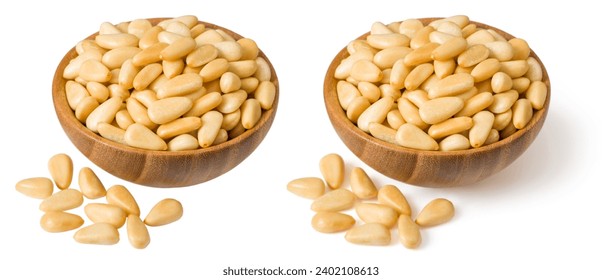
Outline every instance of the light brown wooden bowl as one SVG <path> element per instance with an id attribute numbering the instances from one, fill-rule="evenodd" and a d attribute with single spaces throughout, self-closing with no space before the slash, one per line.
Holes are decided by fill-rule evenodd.
<path id="1" fill-rule="evenodd" d="M 276 87 L 276 95 L 272 109 L 264 111 L 256 126 L 240 135 L 221 144 L 207 148 L 188 151 L 151 151 L 131 147 L 108 140 L 92 132 L 77 120 L 66 99 L 65 88 L 66 81 L 62 76 L 63 71 L 70 60 L 78 55 L 73 47 L 64 57 L 59 64 L 54 75 L 52 91 L 54 107 L 59 121 L 63 129 L 69 138 L 78 149 L 95 164 L 109 173 L 128 181 L 143 185 L 155 187 L 179 187 L 195 185 L 211 180 L 231 170 L 249 156 L 258 146 L 269 131 L 276 114 L 279 94 L 279 85 L 275 70 L 265 54 L 261 50 L 259 54 L 270 64 L 272 79 Z M 211 28 L 221 29 L 237 40 L 243 36 L 215 24 L 204 22 L 200 22 Z M 167 18 L 153 18 L 149 21 L 154 25 Z M 96 32 L 87 38 L 94 38 Z"/>
<path id="2" fill-rule="evenodd" d="M 538 134 L 544 123 L 549 108 L 551 88 L 548 73 L 536 54 L 531 49 L 531 55 L 542 65 L 543 75 L 543 81 L 547 86 L 548 90 L 544 108 L 534 113 L 532 120 L 525 128 L 498 142 L 483 147 L 461 151 L 444 152 L 440 151 L 423 151 L 401 147 L 375 138 L 361 130 L 348 119 L 337 99 L 336 88 L 337 81 L 334 77 L 334 73 L 341 60 L 349 56 L 348 51 L 344 47 L 334 58 L 327 71 L 324 82 L 324 99 L 327 112 L 334 129 L 346 146 L 362 161 L 377 171 L 389 177 L 409 184 L 426 187 L 446 187 L 468 185 L 484 179 L 500 171 L 509 165 L 521 155 L 530 145 Z M 499 29 L 480 23 L 472 21 L 476 26 L 493 29 L 506 38 L 515 37 Z M 421 20 L 425 25 L 438 18 L 422 18 Z M 358 39 L 365 39 L 369 33 L 362 34 Z"/>

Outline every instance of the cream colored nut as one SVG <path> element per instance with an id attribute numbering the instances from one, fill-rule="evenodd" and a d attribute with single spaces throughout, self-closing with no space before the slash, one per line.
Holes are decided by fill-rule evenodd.
<path id="1" fill-rule="evenodd" d="M 482 146 L 486 141 L 491 129 L 492 129 L 494 120 L 494 114 L 488 111 L 481 111 L 473 116 L 473 127 L 469 131 L 469 138 L 471 146 L 475 148 Z"/>
<path id="2" fill-rule="evenodd" d="M 130 116 L 134 121 L 134 122 L 145 126 L 150 129 L 155 129 L 158 125 L 150 120 L 147 108 L 137 100 L 133 98 L 128 98 L 126 102 L 126 107 L 128 112 Z M 127 130 L 131 125 L 128 125 Z"/>
<path id="3" fill-rule="evenodd" d="M 221 103 L 215 109 L 223 114 L 231 113 L 239 109 L 248 97 L 248 94 L 242 90 L 238 90 L 230 93 L 223 94 Z"/>
<path id="4" fill-rule="evenodd" d="M 143 36 L 145 32 L 151 28 L 152 28 L 152 25 L 149 20 L 145 19 L 135 19 L 130 22 L 127 29 L 127 33 L 132 34 L 139 38 Z"/>
<path id="5" fill-rule="evenodd" d="M 242 53 L 241 57 L 238 59 L 243 60 L 251 60 L 256 59 L 259 53 L 259 49 L 255 41 L 249 38 L 242 38 L 236 41 L 239 45 L 240 45 Z"/>
<path id="6" fill-rule="evenodd" d="M 397 130 L 402 124 L 406 123 L 398 108 L 393 108 L 387 113 L 387 117 L 386 120 L 389 125 L 392 129 Z"/>
<path id="7" fill-rule="evenodd" d="M 201 127 L 202 123 L 200 117 L 185 117 L 181 118 L 178 118 L 168 123 L 160 125 L 157 129 L 157 135 L 163 139 L 169 139 L 179 135 L 187 133 L 195 130 Z"/>
<path id="8" fill-rule="evenodd" d="M 525 77 L 519 77 L 521 78 L 516 78 L 512 80 L 513 84 L 512 89 L 516 90 L 519 94 L 526 92 L 529 87 L 532 81 Z"/>
<path id="9" fill-rule="evenodd" d="M 352 208 L 354 206 L 356 199 L 356 195 L 347 189 L 340 188 L 332 191 L 328 192 L 314 200 L 314 201 L 311 205 L 311 209 L 316 212 L 325 211 L 333 211 L 333 212 L 345 210 Z"/>
<path id="10" fill-rule="evenodd" d="M 124 186 L 120 185 L 114 185 L 107 190 L 106 199 L 109 204 L 117 206 L 124 210 L 127 214 L 140 215 L 140 210 L 138 205 L 136 201 L 132 195 Z"/>
<path id="11" fill-rule="evenodd" d="M 109 69 L 114 69 L 122 67 L 123 63 L 127 60 L 131 59 L 138 53 L 142 51 L 139 47 L 122 47 L 107 51 L 102 57 L 101 62 Z"/>
<path id="12" fill-rule="evenodd" d="M 85 61 L 89 60 L 93 60 L 100 61 L 102 58 L 103 53 L 97 49 L 92 51 L 87 51 L 81 54 L 77 57 L 70 61 L 66 67 L 63 73 L 63 77 L 66 79 L 76 79 L 80 74 L 81 66 Z"/>
<path id="13" fill-rule="evenodd" d="M 212 110 L 204 114 L 201 118 L 201 122 L 202 124 L 198 131 L 197 137 L 201 148 L 205 148 L 211 146 L 215 140 L 221 128 L 223 121 L 223 116 L 220 112 Z"/>
<path id="14" fill-rule="evenodd" d="M 389 84 L 388 83 L 384 83 L 379 86 L 379 89 L 381 93 L 381 97 L 385 97 L 386 96 L 391 98 L 394 100 L 396 100 L 400 98 L 401 96 L 401 92 L 400 90 L 395 88 Z"/>
<path id="15" fill-rule="evenodd" d="M 529 65 L 526 60 L 512 60 L 510 61 L 504 61 L 500 63 L 501 67 L 500 66 L 500 71 L 505 73 L 508 74 L 512 79 L 521 77 L 526 74 L 529 69 Z"/>
<path id="16" fill-rule="evenodd" d="M 409 47 L 403 46 L 394 47 L 388 48 L 381 50 L 375 54 L 374 53 L 373 61 L 375 65 L 382 69 L 392 68 L 395 62 L 401 59 L 402 61 L 405 56 L 413 50 Z"/>
<path id="17" fill-rule="evenodd" d="M 441 97 L 439 98 L 431 99 L 420 106 L 419 111 L 420 116 L 425 123 L 430 124 L 436 124 L 444 121 L 448 119 L 454 115 L 462 109 L 464 105 L 464 103 L 462 99 L 458 97 Z"/>
<path id="18" fill-rule="evenodd" d="M 513 50 L 513 56 L 511 60 L 524 60 L 528 58 L 530 54 L 530 48 L 528 44 L 524 39 L 517 38 L 513 38 L 507 41 L 512 46 Z"/>
<path id="19" fill-rule="evenodd" d="M 183 209 L 182 204 L 178 201 L 172 198 L 168 198 L 160 201 L 156 204 L 152 208 L 144 220 L 144 223 L 149 226 L 160 226 L 164 225 L 169 224 L 178 220 L 183 216 Z"/>
<path id="20" fill-rule="evenodd" d="M 413 37 L 410 41 L 410 46 L 413 50 L 414 49 L 418 48 L 430 42 L 430 40 L 429 36 L 431 32 L 435 31 L 435 27 L 428 25 L 430 26 L 425 26 L 417 31 L 416 32 Z"/>
<path id="21" fill-rule="evenodd" d="M 138 45 L 139 39 L 135 35 L 124 33 L 118 33 L 116 34 L 100 34 L 95 37 L 95 42 L 101 47 L 108 49 L 115 49 L 121 47 L 126 47 L 130 46 L 134 47 Z"/>
<path id="22" fill-rule="evenodd" d="M 78 104 L 75 110 L 75 115 L 78 120 L 84 124 L 86 120 L 90 113 L 96 109 L 99 105 L 98 101 L 93 97 L 91 96 L 87 96 L 82 99 Z"/>
<path id="23" fill-rule="evenodd" d="M 490 57 L 498 59 L 500 61 L 508 61 L 512 59 L 514 55 L 514 53 L 513 48 L 511 44 L 505 41 L 495 41 L 493 42 L 489 42 L 484 44 L 489 50 L 489 55 Z"/>
<path id="24" fill-rule="evenodd" d="M 183 37 L 190 37 L 184 35 L 169 31 L 170 30 L 165 29 L 165 31 L 160 31 L 157 37 L 159 42 L 162 42 L 167 44 L 171 44 L 175 41 Z"/>
<path id="25" fill-rule="evenodd" d="M 319 164 L 319 168 L 324 179 L 328 187 L 332 189 L 338 189 L 342 184 L 344 179 L 345 171 L 345 166 L 342 158 L 340 155 L 332 153 L 324 156 L 320 159 Z"/>
<path id="26" fill-rule="evenodd" d="M 414 125 L 409 123 L 401 125 L 397 132 L 396 137 L 396 143 L 404 147 L 417 149 L 422 150 L 438 150 L 438 145 L 436 141 L 425 132 L 421 129 Z"/>
<path id="27" fill-rule="evenodd" d="M 434 71 L 434 66 L 430 63 L 424 63 L 417 66 L 409 72 L 405 79 L 404 85 L 407 90 L 414 90 L 420 87 L 421 84 L 425 81 L 432 75 Z"/>
<path id="28" fill-rule="evenodd" d="M 164 27 L 166 31 L 177 34 L 183 37 L 191 37 L 190 29 L 188 25 L 178 20 L 174 20 L 170 22 L 163 23 L 163 27 Z"/>
<path id="29" fill-rule="evenodd" d="M 501 63 L 497 59 L 493 58 L 489 58 L 482 61 L 475 66 L 472 70 L 470 74 L 474 77 L 474 81 L 475 83 L 479 82 L 484 81 L 491 78 L 499 71 L 501 67 Z"/>
<path id="30" fill-rule="evenodd" d="M 384 49 L 392 47 L 401 46 L 408 46 L 410 41 L 408 37 L 402 34 L 396 33 L 390 33 L 388 34 L 372 34 L 367 36 L 366 40 L 369 45 L 374 48 L 379 49 Z"/>
<path id="31" fill-rule="evenodd" d="M 410 66 L 416 66 L 422 64 L 431 62 L 433 59 L 433 54 L 434 50 L 441 46 L 439 43 L 430 42 L 423 45 L 413 50 L 405 56 L 403 60 L 405 65 Z"/>
<path id="32" fill-rule="evenodd" d="M 363 59 L 355 62 L 351 68 L 350 77 L 358 81 L 364 81 L 374 83 L 379 82 L 383 78 L 383 74 L 381 70 L 371 60 Z"/>
<path id="33" fill-rule="evenodd" d="M 46 213 L 41 217 L 40 221 L 40 225 L 45 231 L 53 233 L 69 231 L 80 227 L 85 222 L 79 215 L 63 212 L 50 211 Z"/>
<path id="34" fill-rule="evenodd" d="M 405 35 L 409 38 L 413 38 L 418 30 L 420 30 L 424 27 L 421 21 L 416 19 L 407 19 L 403 21 L 402 21 L 399 26 L 398 32 Z"/>
<path id="35" fill-rule="evenodd" d="M 525 74 L 525 77 L 532 81 L 542 81 L 543 77 L 543 71 L 542 67 L 537 60 L 533 57 L 529 57 L 526 59 L 527 65 L 528 63 L 529 68 Z"/>
<path id="36" fill-rule="evenodd" d="M 493 103 L 487 108 L 493 113 L 502 113 L 506 111 L 511 108 L 514 103 L 518 100 L 519 96 L 518 92 L 514 90 L 511 90 L 504 92 L 493 95 Z"/>
<path id="37" fill-rule="evenodd" d="M 498 131 L 494 129 L 491 129 L 491 130 L 484 144 L 484 145 L 488 145 L 496 142 L 500 140 L 500 136 Z"/>
<path id="38" fill-rule="evenodd" d="M 229 64 L 227 60 L 223 58 L 217 58 L 207 63 L 201 70 L 199 74 L 204 82 L 212 81 L 218 79 L 224 73 L 228 71 Z"/>
<path id="39" fill-rule="evenodd" d="M 461 134 L 453 134 L 446 137 L 442 140 L 439 143 L 439 149 L 442 151 L 450 151 L 465 150 L 471 148 L 471 146 L 470 142 L 468 138 Z"/>
<path id="40" fill-rule="evenodd" d="M 421 89 L 417 89 L 417 90 L 408 91 L 408 90 L 404 91 L 402 97 L 408 99 L 413 104 L 417 107 L 419 108 L 428 101 L 430 100 L 426 91 Z"/>
<path id="41" fill-rule="evenodd" d="M 100 203 L 89 203 L 84 207 L 84 211 L 87 217 L 94 223 L 107 223 L 111 225 L 116 228 L 122 227 L 125 223 L 127 215 L 125 211 L 121 208 L 115 205 Z"/>
<path id="42" fill-rule="evenodd" d="M 118 80 L 119 85 L 124 88 L 129 90 L 129 89 L 133 88 L 133 82 L 140 69 L 139 68 L 139 67 L 134 65 L 132 61 L 132 59 L 128 59 L 121 65 L 121 69 L 119 73 Z"/>
<path id="43" fill-rule="evenodd" d="M 202 33 L 195 38 L 195 40 L 197 43 L 197 45 L 212 44 L 216 42 L 220 42 L 225 40 L 223 36 L 218 32 L 214 29 L 210 28 L 206 28 L 205 32 Z"/>
<path id="44" fill-rule="evenodd" d="M 221 129 L 228 131 L 236 127 L 239 123 L 242 125 L 241 120 L 241 111 L 240 109 L 228 114 L 224 114 Z"/>
<path id="45" fill-rule="evenodd" d="M 186 65 L 185 64 L 183 60 L 184 59 L 179 59 L 175 60 L 163 60 L 162 62 L 163 74 L 170 79 L 178 75 L 182 74 L 183 71 Z"/>
<path id="46" fill-rule="evenodd" d="M 412 249 L 417 248 L 421 244 L 422 240 L 419 226 L 411 219 L 409 215 L 400 215 L 397 222 L 398 233 L 400 242 L 407 248 Z"/>
<path id="47" fill-rule="evenodd" d="M 547 88 L 546 84 L 540 81 L 533 81 L 528 88 L 526 92 L 526 97 L 531 103 L 531 105 L 534 109 L 539 110 L 543 109 L 547 96 Z"/>
<path id="48" fill-rule="evenodd" d="M 163 139 L 162 139 L 151 130 L 145 126 L 138 123 L 136 123 L 129 126 L 126 130 L 124 137 L 125 142 L 130 146 L 143 149 L 154 150 L 167 150 L 167 145 Z"/>
<path id="49" fill-rule="evenodd" d="M 145 66 L 137 73 L 133 81 L 133 87 L 138 91 L 146 89 L 155 79 L 161 75 L 162 71 L 162 65 L 158 63 L 152 63 Z"/>
<path id="50" fill-rule="evenodd" d="M 441 61 L 436 59 L 433 63 L 434 67 L 434 72 L 437 78 L 442 79 L 454 73 L 456 67 L 456 63 L 454 59 L 450 59 L 450 60 Z"/>
<path id="51" fill-rule="evenodd" d="M 492 76 L 491 81 L 491 85 L 493 92 L 497 93 L 501 93 L 509 90 L 512 89 L 513 84 L 512 79 L 509 75 L 503 72 L 497 72 Z"/>
<path id="52" fill-rule="evenodd" d="M 184 114 L 184 117 L 188 117 L 193 116 L 198 117 L 216 108 L 222 101 L 222 96 L 220 92 L 215 92 L 215 91 L 207 94 L 194 101 L 192 108 L 188 112 Z"/>
<path id="53" fill-rule="evenodd" d="M 477 31 L 477 26 L 475 25 L 477 24 L 471 23 L 462 28 L 462 35 L 465 39 L 466 38 L 471 35 Z"/>
<path id="54" fill-rule="evenodd" d="M 412 124 L 416 126 L 421 129 L 425 129 L 429 126 L 420 118 L 419 110 L 412 102 L 405 98 L 400 98 L 398 101 L 398 108 L 403 118 L 407 123 Z"/>
<path id="55" fill-rule="evenodd" d="M 482 92 L 470 98 L 466 101 L 464 107 L 454 116 L 459 117 L 471 117 L 475 114 L 487 108 L 494 102 L 494 98 L 491 92 Z"/>
<path id="56" fill-rule="evenodd" d="M 533 109 L 529 100 L 524 98 L 520 98 L 522 99 L 517 100 L 512 108 L 513 114 L 512 122 L 514 126 L 518 129 L 522 129 L 526 127 L 533 115 Z"/>
<path id="57" fill-rule="evenodd" d="M 302 197 L 311 199 L 315 199 L 323 195 L 325 191 L 325 185 L 324 181 L 320 178 L 316 177 L 303 177 L 305 178 L 300 178 L 290 181 L 287 185 L 287 190 L 297 195 Z"/>
<path id="58" fill-rule="evenodd" d="M 434 139 L 440 139 L 448 136 L 454 134 L 460 133 L 468 130 L 472 127 L 473 123 L 472 118 L 468 117 L 454 117 L 433 125 L 428 128 L 428 134 Z"/>
<path id="59" fill-rule="evenodd" d="M 396 144 L 396 135 L 397 131 L 387 126 L 378 123 L 373 122 L 369 124 L 369 133 L 374 137 L 381 140 L 394 144 Z"/>
<path id="60" fill-rule="evenodd" d="M 243 102 L 240 108 L 241 116 L 241 123 L 245 129 L 251 129 L 256 125 L 260 118 L 262 113 L 262 109 L 259 101 L 253 98 L 249 98 Z"/>
<path id="61" fill-rule="evenodd" d="M 170 151 L 176 151 L 193 150 L 199 148 L 199 143 L 197 139 L 193 136 L 189 134 L 183 134 L 175 137 L 167 143 L 169 152 Z"/>
<path id="62" fill-rule="evenodd" d="M 472 46 L 477 45 L 481 45 L 486 43 L 493 42 L 496 40 L 493 34 L 489 32 L 485 29 L 479 29 L 469 36 L 467 38 L 468 43 Z"/>
<path id="63" fill-rule="evenodd" d="M 467 38 L 468 43 L 472 46 L 467 49 L 457 57 L 458 65 L 464 67 L 470 67 L 476 65 L 481 62 L 488 58 L 490 52 L 488 48 L 481 44 L 474 45 L 470 43 L 470 38 L 471 37 Z"/>
<path id="64" fill-rule="evenodd" d="M 449 200 L 442 198 L 437 198 L 428 203 L 421 211 L 416 218 L 416 224 L 422 227 L 426 227 L 438 225 L 447 222 L 453 218 L 455 211 L 453 204 Z"/>
<path id="65" fill-rule="evenodd" d="M 376 198 L 378 191 L 376 187 L 371 179 L 364 170 L 360 167 L 355 167 L 351 170 L 350 177 L 350 183 L 351 189 L 356 196 L 361 199 L 365 199 Z"/>
<path id="66" fill-rule="evenodd" d="M 357 123 L 358 120 L 361 114 L 371 105 L 368 99 L 363 96 L 356 96 L 349 104 L 346 111 L 347 118 L 353 122 L 353 123 Z"/>
<path id="67" fill-rule="evenodd" d="M 346 240 L 351 243 L 363 245 L 386 245 L 390 244 L 391 240 L 391 234 L 389 228 L 381 224 L 377 223 L 367 223 L 353 227 L 346 232 L 345 237 Z"/>
<path id="68" fill-rule="evenodd" d="M 383 185 L 378 192 L 377 197 L 378 203 L 384 205 L 388 206 L 392 208 L 402 215 L 411 215 L 411 208 L 405 197 L 402 193 L 396 186 L 392 185 Z"/>
<path id="69" fill-rule="evenodd" d="M 194 39 L 189 37 L 183 37 L 177 39 L 168 46 L 163 49 L 160 53 L 161 59 L 165 60 L 169 60 L 173 61 L 184 57 L 194 50 L 197 45 Z"/>
<path id="70" fill-rule="evenodd" d="M 359 82 L 357 86 L 358 89 L 361 95 L 369 100 L 370 104 L 375 102 L 381 97 L 380 90 L 375 84 L 368 82 Z M 401 81 L 402 85 L 403 87 L 403 81 Z M 393 75 L 393 72 L 391 72 L 391 75 Z M 392 81 L 390 81 L 391 83 L 392 85 Z"/>
<path id="71" fill-rule="evenodd" d="M 464 73 L 459 73 L 457 74 L 450 75 L 442 79 L 433 86 L 428 92 L 428 98 L 433 99 L 439 97 L 450 96 L 457 95 L 471 89 L 474 85 L 474 78 L 470 74 Z"/>
<path id="72" fill-rule="evenodd" d="M 186 64 L 192 67 L 200 67 L 210 62 L 218 57 L 218 50 L 211 44 L 204 44 L 206 45 L 201 45 L 186 56 Z"/>
<path id="73" fill-rule="evenodd" d="M 361 220 L 367 223 L 377 223 L 382 224 L 389 228 L 393 227 L 397 221 L 399 215 L 397 211 L 391 207 L 384 205 L 373 203 L 361 203 L 356 206 L 355 210 L 358 216 Z"/>
<path id="74" fill-rule="evenodd" d="M 235 74 L 231 72 L 226 72 L 221 76 L 220 81 L 220 86 L 221 92 L 226 93 L 232 92 L 237 90 L 241 88 L 241 81 L 239 77 Z"/>
<path id="75" fill-rule="evenodd" d="M 371 25 L 371 29 L 370 34 L 386 34 L 395 33 L 390 29 L 383 23 L 381 22 L 375 22 Z"/>
<path id="76" fill-rule="evenodd" d="M 501 131 L 509 125 L 512 121 L 512 110 L 510 109 L 507 111 L 499 114 L 495 114 L 493 129 L 500 131 Z"/>
<path id="77" fill-rule="evenodd" d="M 353 227 L 355 223 L 355 219 L 349 215 L 341 213 L 335 212 L 317 212 L 313 217 L 311 222 L 312 226 L 316 231 L 324 233 L 331 233 L 343 231 L 347 230 Z"/>
<path id="78" fill-rule="evenodd" d="M 383 97 L 371 105 L 358 117 L 357 124 L 360 129 L 366 132 L 369 132 L 369 124 L 373 122 L 382 123 L 385 119 L 387 114 L 394 104 L 394 100 L 390 97 Z"/>
<path id="79" fill-rule="evenodd" d="M 125 130 L 122 129 L 106 123 L 99 123 L 97 128 L 99 135 L 106 139 L 119 143 L 126 145 L 128 144 L 125 141 Z"/>
<path id="80" fill-rule="evenodd" d="M 361 95 L 358 89 L 352 84 L 346 81 L 338 81 L 337 84 L 337 95 L 339 102 L 341 106 L 344 110 L 348 110 L 348 107 L 351 102 L 357 97 L 361 96 Z"/>
<path id="81" fill-rule="evenodd" d="M 442 44 L 432 51 L 432 58 L 435 60 L 449 60 L 454 58 L 464 52 L 468 46 L 468 45 L 465 39 L 461 37 L 454 37 Z"/>
<path id="82" fill-rule="evenodd" d="M 401 89 L 405 88 L 405 81 L 410 72 L 411 72 L 412 68 L 404 64 L 403 60 L 400 59 L 395 62 L 392 67 L 390 75 L 390 83 L 394 88 Z M 360 88 L 360 92 L 362 91 Z M 374 102 L 376 101 L 372 101 L 372 103 Z M 359 84 L 358 87 L 359 89 Z M 380 92 L 379 95 L 380 97 Z"/>
<path id="83" fill-rule="evenodd" d="M 68 103 L 72 110 L 76 110 L 78 104 L 86 97 L 90 96 L 90 95 L 87 90 L 84 86 L 76 82 L 70 80 L 66 82 L 65 86 L 65 90 Z"/>
<path id="84" fill-rule="evenodd" d="M 145 31 L 143 35 L 141 36 L 138 44 L 141 49 L 145 49 L 149 47 L 158 42 L 158 34 L 164 30 L 162 27 L 158 26 L 154 26 L 149 29 Z"/>
<path id="85" fill-rule="evenodd" d="M 19 192 L 29 197 L 40 199 L 44 199 L 52 195 L 54 186 L 52 181 L 48 178 L 42 177 L 33 177 L 31 178 L 23 179 L 16 183 L 15 188 Z"/>
<path id="86" fill-rule="evenodd" d="M 213 44 L 216 48 L 218 51 L 218 57 L 220 57 L 224 58 L 229 61 L 237 61 L 241 59 L 243 53 L 242 52 L 242 48 L 238 42 L 234 41 L 224 41 L 220 42 L 217 42 Z"/>
<path id="87" fill-rule="evenodd" d="M 95 199 L 106 196 L 106 190 L 104 186 L 93 170 L 88 167 L 84 167 L 80 169 L 78 177 L 78 182 L 81 192 L 86 198 L 91 199 Z"/>
<path id="88" fill-rule="evenodd" d="M 479 91 L 479 89 L 475 86 L 464 92 L 457 95 L 456 96 L 462 99 L 465 103 L 465 108 L 466 106 L 466 101 L 467 101 L 471 98 L 477 95 L 477 93 L 481 92 L 485 92 L 483 91 Z"/>
<path id="89" fill-rule="evenodd" d="M 170 79 L 159 87 L 157 91 L 157 98 L 161 99 L 169 97 L 181 96 L 197 91 L 201 89 L 203 85 L 203 81 L 201 77 L 197 74 L 191 73 L 182 74 Z"/>
<path id="90" fill-rule="evenodd" d="M 508 137 L 514 133 L 518 130 L 512 123 L 509 123 L 504 129 L 500 131 L 500 138 L 503 139 Z"/>
<path id="91" fill-rule="evenodd" d="M 119 233 L 117 229 L 111 225 L 107 223 L 96 223 L 80 229 L 74 234 L 73 238 L 78 242 L 83 244 L 106 245 L 113 245 L 119 243 Z"/>
<path id="92" fill-rule="evenodd" d="M 73 172 L 73 163 L 71 158 L 67 154 L 59 153 L 51 157 L 48 162 L 48 169 L 52 179 L 58 188 L 62 190 L 67 189 L 70 185 L 72 180 Z"/>
<path id="93" fill-rule="evenodd" d="M 229 139 L 228 131 L 227 131 L 223 128 L 219 130 L 213 143 L 213 145 L 218 145 L 225 142 Z"/>
<path id="94" fill-rule="evenodd" d="M 160 124 L 165 124 L 172 121 L 177 119 L 192 108 L 192 101 L 185 97 L 169 97 L 171 98 L 160 99 L 152 103 L 148 108 L 148 115 L 149 119 L 155 123 Z"/>
<path id="95" fill-rule="evenodd" d="M 130 243 L 134 248 L 139 249 L 144 249 L 149 245 L 150 241 L 150 236 L 147 227 L 139 217 L 135 215 L 129 215 L 127 218 L 127 231 L 128 239 Z"/>
<path id="96" fill-rule="evenodd" d="M 229 62 L 228 68 L 227 71 L 234 73 L 242 79 L 251 77 L 257 72 L 258 66 L 256 60 L 242 60 L 240 61 L 235 61 Z M 264 78 L 265 79 L 261 81 L 269 81 Z M 254 77 L 255 79 L 260 80 Z"/>
<path id="97" fill-rule="evenodd" d="M 101 83 L 108 82 L 112 76 L 109 68 L 108 68 L 103 64 L 99 61 L 90 59 L 83 62 L 82 63 L 79 70 L 79 77 L 87 81 L 93 81 Z"/>
<path id="98" fill-rule="evenodd" d="M 242 78 L 241 81 L 241 89 L 247 92 L 254 92 L 254 93 L 256 96 L 258 99 L 256 90 L 257 89 L 259 84 L 259 80 L 256 78 L 252 77 L 248 77 L 246 78 Z"/>
<path id="99" fill-rule="evenodd" d="M 370 49 L 363 48 L 360 50 L 350 54 L 350 56 L 342 60 L 335 70 L 334 76 L 338 79 L 345 79 L 349 77 L 354 64 L 358 61 L 363 60 L 367 60 L 372 61 L 374 56 L 374 52 Z"/>

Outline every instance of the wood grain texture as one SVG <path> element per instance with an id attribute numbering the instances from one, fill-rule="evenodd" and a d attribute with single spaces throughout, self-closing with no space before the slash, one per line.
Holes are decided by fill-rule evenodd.
<path id="1" fill-rule="evenodd" d="M 92 132 L 76 119 L 67 102 L 65 91 L 66 80 L 62 76 L 63 71 L 70 60 L 78 55 L 73 47 L 63 58 L 57 68 L 53 80 L 52 91 L 54 107 L 61 126 L 69 138 L 78 149 L 97 166 L 114 175 L 125 180 L 146 186 L 159 187 L 179 187 L 195 185 L 211 180 L 227 172 L 238 165 L 256 149 L 269 131 L 276 114 L 279 96 L 279 85 L 276 73 L 271 63 L 265 54 L 260 50 L 259 56 L 263 57 L 270 65 L 271 69 L 272 81 L 276 87 L 276 94 L 273 107 L 269 110 L 264 111 L 256 126 L 237 137 L 218 145 L 207 148 L 188 151 L 152 151 L 134 148 L 110 141 Z M 199 22 L 210 28 L 221 29 L 236 39 L 242 38 L 242 36 L 220 26 L 205 22 Z M 154 18 L 150 20 L 153 25 L 167 18 Z M 87 38 L 94 38 L 96 32 Z"/>
<path id="2" fill-rule="evenodd" d="M 530 56 L 534 57 L 542 66 L 543 74 L 543 81 L 547 86 L 548 90 L 544 108 L 534 113 L 533 117 L 525 128 L 498 142 L 480 148 L 461 151 L 444 152 L 438 151 L 422 151 L 406 148 L 379 140 L 362 131 L 347 118 L 337 99 L 336 88 L 337 81 L 334 77 L 334 71 L 341 61 L 349 55 L 344 47 L 334 58 L 327 71 L 324 81 L 324 101 L 329 118 L 336 132 L 346 146 L 359 158 L 365 163 L 377 171 L 389 177 L 409 184 L 426 187 L 445 187 L 469 185 L 484 179 L 504 169 L 519 157 L 531 144 L 537 136 L 543 125 L 547 115 L 551 98 L 551 87 L 548 74 L 543 64 L 532 49 Z M 470 21 L 480 27 L 493 29 L 509 40 L 515 37 L 496 28 L 478 22 Z M 439 18 L 425 18 L 421 20 L 425 25 Z M 365 39 L 369 33 L 365 33 L 357 39 Z"/>

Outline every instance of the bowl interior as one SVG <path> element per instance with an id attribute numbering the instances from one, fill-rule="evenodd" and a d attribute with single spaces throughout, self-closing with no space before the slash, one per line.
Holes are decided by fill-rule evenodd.
<path id="1" fill-rule="evenodd" d="M 276 88 L 276 93 L 273 106 L 270 110 L 264 110 L 259 120 L 255 126 L 238 136 L 223 143 L 206 148 L 184 151 L 152 151 L 131 147 L 108 140 L 91 131 L 78 121 L 68 104 L 65 92 L 65 85 L 67 81 L 61 76 L 69 61 L 78 55 L 74 46 L 63 58 L 57 67 L 54 77 L 52 91 L 54 107 L 61 126 L 69 138 L 78 149 L 93 162 L 106 171 L 125 180 L 143 185 L 158 187 L 177 187 L 195 185 L 212 179 L 232 169 L 250 155 L 261 142 L 271 126 L 277 110 L 279 95 L 278 77 L 273 66 L 261 49 L 258 55 L 266 60 L 270 66 L 272 81 Z M 226 28 L 210 23 L 198 21 L 207 27 L 222 30 L 235 39 L 244 37 Z M 152 18 L 148 20 L 154 25 L 168 18 Z M 94 33 L 85 39 L 92 39 L 99 33 Z"/>

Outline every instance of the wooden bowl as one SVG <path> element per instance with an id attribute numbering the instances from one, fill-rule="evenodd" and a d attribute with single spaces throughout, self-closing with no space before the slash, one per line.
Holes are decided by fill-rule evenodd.
<path id="1" fill-rule="evenodd" d="M 90 160 L 104 170 L 120 178 L 138 184 L 155 187 L 178 187 L 194 185 L 211 180 L 227 172 L 235 167 L 250 155 L 262 141 L 270 129 L 277 110 L 279 91 L 278 79 L 272 65 L 264 53 L 260 51 L 259 55 L 267 61 L 271 69 L 272 81 L 276 87 L 276 94 L 272 109 L 264 111 L 256 126 L 246 131 L 240 135 L 221 144 L 205 148 L 187 151 L 153 151 L 135 148 L 120 144 L 106 139 L 92 132 L 77 120 L 66 99 L 65 88 L 66 81 L 62 76 L 63 71 L 71 59 L 78 55 L 73 47 L 63 58 L 59 64 L 54 75 L 52 91 L 55 110 L 59 121 L 64 131 L 76 147 Z M 221 29 L 236 39 L 243 38 L 239 34 L 214 24 L 198 21 L 209 28 Z M 153 18 L 148 20 L 154 25 L 167 18 Z M 88 39 L 94 38 L 96 34 L 89 35 Z"/>
<path id="2" fill-rule="evenodd" d="M 389 177 L 409 184 L 426 187 L 446 187 L 468 185 L 484 179 L 498 172 L 508 166 L 526 150 L 537 136 L 544 123 L 549 108 L 551 87 L 549 77 L 545 68 L 535 53 L 531 49 L 531 55 L 542 65 L 543 75 L 543 81 L 547 86 L 548 90 L 544 108 L 535 112 L 529 124 L 523 129 L 519 130 L 510 136 L 495 143 L 478 148 L 461 151 L 423 151 L 401 147 L 375 138 L 361 130 L 349 120 L 339 103 L 336 92 L 336 85 L 337 81 L 334 77 L 335 69 L 343 59 L 350 55 L 344 47 L 334 58 L 327 71 L 324 82 L 324 99 L 327 112 L 334 129 L 346 146 L 362 161 L 377 171 Z M 478 22 L 470 21 L 479 27 L 490 28 L 496 31 L 507 39 L 515 37 L 499 29 Z M 421 20 L 425 25 L 438 18 L 422 18 Z M 362 34 L 358 39 L 365 39 L 369 33 Z"/>

